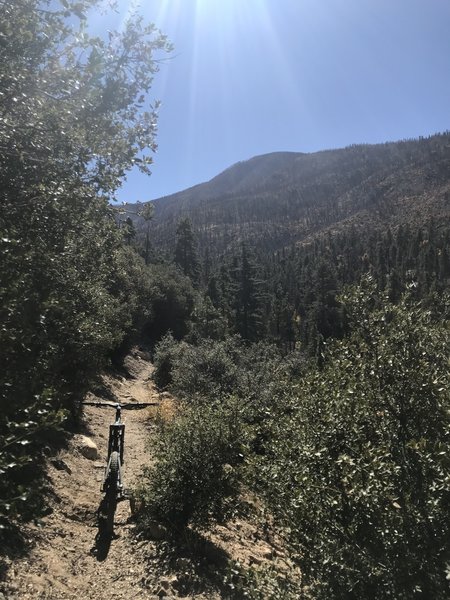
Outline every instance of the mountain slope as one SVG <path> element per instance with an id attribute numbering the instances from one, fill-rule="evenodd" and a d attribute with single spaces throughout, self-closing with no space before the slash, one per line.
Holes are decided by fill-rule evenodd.
<path id="1" fill-rule="evenodd" d="M 169 196 L 155 200 L 155 216 L 152 226 L 153 243 L 159 247 L 168 247 L 172 244 L 177 220 L 182 216 L 190 216 L 202 242 L 211 242 L 219 253 L 225 251 L 244 239 L 273 250 L 297 243 L 320 231 L 345 228 L 349 226 L 394 227 L 400 223 L 420 223 L 431 217 L 441 219 L 449 218 L 450 176 L 450 134 L 446 132 L 429 138 L 376 145 L 361 145 L 309 154 L 282 152 L 259 156 L 234 165 L 207 182 Z M 127 205 L 127 213 L 135 212 L 134 205 Z"/>

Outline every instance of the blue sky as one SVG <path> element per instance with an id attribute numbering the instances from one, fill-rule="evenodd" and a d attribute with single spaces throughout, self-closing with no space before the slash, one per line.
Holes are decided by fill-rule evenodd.
<path id="1" fill-rule="evenodd" d="M 141 12 L 167 34 L 175 47 L 172 58 L 162 63 L 150 96 L 161 100 L 157 153 L 150 178 L 131 172 L 117 197 L 122 201 L 145 201 L 169 194 L 208 180 L 235 162 L 260 154 L 283 150 L 309 152 L 357 143 L 372 143 L 426 135 L 450 128 L 450 0 L 142 0 Z M 119 0 L 120 13 L 114 25 L 119 28 L 129 6 L 127 0 Z"/>

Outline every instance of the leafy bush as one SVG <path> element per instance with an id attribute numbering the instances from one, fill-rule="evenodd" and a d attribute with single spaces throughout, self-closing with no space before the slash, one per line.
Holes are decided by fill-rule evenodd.
<path id="1" fill-rule="evenodd" d="M 143 327 L 153 319 L 153 309 L 151 301 L 152 278 L 151 274 L 144 261 L 132 248 L 123 245 L 114 257 L 114 270 L 110 279 L 108 287 L 110 294 L 117 299 L 117 321 L 114 329 L 122 332 L 122 341 L 114 347 L 111 356 L 114 364 L 121 365 L 124 357 L 139 340 Z"/>
<path id="2" fill-rule="evenodd" d="M 217 343 L 211 340 L 205 340 L 198 347 L 186 345 L 183 354 L 178 356 L 179 360 L 175 361 L 172 379 L 172 390 L 180 397 L 191 400 L 195 397 L 200 398 L 205 398 L 211 401 L 232 394 L 237 386 L 239 377 L 239 365 L 235 363 L 227 350 L 227 343 Z"/>
<path id="3" fill-rule="evenodd" d="M 291 600 L 301 598 L 306 599 L 310 597 L 305 595 L 301 576 L 297 569 L 287 568 L 287 564 L 280 570 L 280 566 L 275 564 L 263 567 L 259 566 L 257 568 L 251 567 L 246 569 L 239 563 L 231 563 L 229 573 L 227 573 L 224 579 L 224 583 L 230 588 L 230 598 L 253 600 Z"/>
<path id="4" fill-rule="evenodd" d="M 186 409 L 184 413 L 162 429 L 157 440 L 156 465 L 146 470 L 146 479 L 140 491 L 144 506 L 140 524 L 145 528 L 146 521 L 155 519 L 167 525 L 171 530 L 180 531 L 189 524 L 200 528 L 205 527 L 212 521 L 221 520 L 234 509 L 239 491 L 239 464 L 241 460 L 241 448 L 243 441 L 243 431 L 238 409 L 235 403 L 230 402 L 227 406 L 222 405 L 206 406 L 192 406 Z"/>
<path id="5" fill-rule="evenodd" d="M 322 346 L 321 369 L 307 370 L 306 365 L 292 355 L 282 358 L 272 346 L 262 344 L 246 345 L 238 337 L 219 342 L 204 339 L 196 346 L 167 341 L 165 369 L 171 376 L 170 388 L 190 403 L 187 414 L 163 434 L 162 459 L 149 479 L 146 515 L 168 520 L 178 528 L 189 523 L 206 525 L 217 507 L 227 503 L 227 488 L 222 479 L 222 464 L 233 464 L 220 440 L 228 436 L 218 432 L 229 420 L 229 398 L 233 397 L 235 431 L 239 431 L 235 452 L 245 454 L 245 468 L 232 469 L 234 491 L 240 477 L 266 500 L 269 508 L 285 528 L 294 551 L 302 557 L 302 576 L 314 598 L 445 598 L 450 514 L 450 473 L 446 449 L 450 438 L 449 407 L 449 331 L 443 319 L 448 318 L 448 299 L 433 299 L 436 314 L 405 299 L 396 306 L 378 295 L 369 277 L 360 287 L 347 292 L 342 298 L 352 334 L 346 339 Z M 277 583 L 268 579 L 256 589 L 277 590 Z"/>
<path id="6" fill-rule="evenodd" d="M 167 336 L 155 347 L 155 381 L 163 388 L 170 385 L 170 389 L 180 397 L 191 401 L 195 398 L 212 401 L 232 395 L 242 398 L 246 404 L 255 406 L 273 404 L 274 387 L 294 370 L 298 371 L 299 361 L 292 356 L 282 357 L 275 345 L 264 343 L 248 345 L 237 335 L 218 342 L 211 339 L 203 339 L 196 345 L 183 343 L 178 346 L 172 336 Z"/>
<path id="7" fill-rule="evenodd" d="M 151 340 L 159 340 L 170 330 L 176 339 L 181 339 L 189 332 L 193 309 L 198 298 L 190 279 L 180 273 L 175 266 L 165 264 L 149 265 L 151 281 L 149 302 L 152 308 L 152 316 L 145 328 L 145 332 Z"/>
<path id="8" fill-rule="evenodd" d="M 324 370 L 311 373 L 285 398 L 284 417 L 274 424 L 265 456 L 259 458 L 254 481 L 274 512 L 290 531 L 290 539 L 302 557 L 302 568 L 316 598 L 446 598 L 448 590 L 446 579 L 450 515 L 450 472 L 446 449 L 450 440 L 449 405 L 450 382 L 448 365 L 449 329 L 419 306 L 409 306 L 404 302 L 396 307 L 384 301 L 384 306 L 371 312 L 370 307 L 376 304 L 372 285 L 366 281 L 363 286 L 343 297 L 352 322 L 358 325 L 349 339 L 335 343 L 328 349 Z"/>
<path id="9" fill-rule="evenodd" d="M 242 422 L 250 426 L 248 442 L 251 450 L 257 453 L 264 453 L 265 444 L 272 434 L 272 426 L 279 414 L 279 399 L 285 392 L 286 381 L 295 373 L 305 372 L 306 367 L 300 356 L 294 353 L 283 358 L 276 346 L 269 343 L 247 344 L 238 335 L 219 342 L 209 339 L 201 341 L 197 346 L 176 342 L 172 336 L 167 336 L 156 346 L 154 380 L 161 389 L 169 389 L 180 398 L 190 403 L 210 403 L 226 402 L 230 396 L 240 400 Z"/>
<path id="10" fill-rule="evenodd" d="M 78 403 L 90 382 L 138 320 L 140 287 L 134 293 L 126 283 L 135 280 L 140 267 L 123 248 L 122 238 L 109 205 L 110 197 L 120 184 L 126 170 L 135 166 L 148 173 L 149 157 L 142 157 L 142 148 L 154 147 L 156 111 L 142 110 L 141 92 L 149 89 L 155 72 L 154 51 L 169 49 L 166 38 L 136 15 L 117 33 L 111 32 L 108 42 L 90 35 L 85 13 L 101 4 L 96 0 L 81 0 L 77 3 L 27 0 L 20 2 L 1 2 L 0 93 L 2 98 L 0 180 L 2 209 L 0 213 L 0 322 L 0 470 L 1 514 L 7 519 L 31 516 L 30 488 L 37 489 L 44 448 L 54 442 L 54 434 L 66 415 L 76 415 Z"/>
<path id="11" fill-rule="evenodd" d="M 160 390 L 165 390 L 173 383 L 173 371 L 175 362 L 181 357 L 183 356 L 186 345 L 175 340 L 170 330 L 155 346 L 153 379 Z"/>

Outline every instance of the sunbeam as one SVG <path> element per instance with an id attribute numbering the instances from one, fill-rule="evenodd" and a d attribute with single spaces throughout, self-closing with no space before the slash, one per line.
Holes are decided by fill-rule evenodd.
<path id="1" fill-rule="evenodd" d="M 411 0 L 405 12 L 405 0 L 394 3 L 384 0 L 374 3 L 356 1 L 327 0 L 321 3 L 316 0 L 141 0 L 139 12 L 168 36 L 174 45 L 173 56 L 162 63 L 149 95 L 161 100 L 158 142 L 159 149 L 152 180 L 176 181 L 179 188 L 214 175 L 220 169 L 254 154 L 283 149 L 311 151 L 361 141 L 380 141 L 389 137 L 401 137 L 404 131 L 420 132 L 435 115 L 447 112 L 446 80 L 437 74 L 446 72 L 449 53 L 445 28 L 447 7 L 424 9 L 419 0 Z M 107 19 L 95 14 L 90 24 L 100 35 L 103 28 L 119 29 L 136 6 L 133 0 L 118 0 L 119 14 L 111 13 Z M 436 110 L 425 113 L 423 108 L 431 102 Z M 417 72 L 424 84 L 418 85 Z"/>

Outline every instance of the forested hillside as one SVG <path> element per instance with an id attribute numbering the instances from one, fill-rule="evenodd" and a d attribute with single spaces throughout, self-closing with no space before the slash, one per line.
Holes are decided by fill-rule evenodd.
<path id="1" fill-rule="evenodd" d="M 82 398 L 90 390 L 101 389 L 98 380 L 105 368 L 123 369 L 124 354 L 137 342 L 153 355 L 155 384 L 179 399 L 169 419 L 159 418 L 153 459 L 134 494 L 139 505 L 136 533 L 143 542 L 157 524 L 164 533 L 163 550 L 186 541 L 194 554 L 194 537 L 239 514 L 256 521 L 267 539 L 276 534 L 290 560 L 281 572 L 232 564 L 214 593 L 233 598 L 443 599 L 448 597 L 450 499 L 449 436 L 450 135 L 445 133 L 422 139 L 305 154 L 282 152 L 254 158 L 232 167 L 209 182 L 146 205 L 115 206 L 115 192 L 130 168 L 148 171 L 155 144 L 157 113 L 147 98 L 158 65 L 156 57 L 172 49 L 164 35 L 135 14 L 118 31 L 91 37 L 87 25 L 89 10 L 101 10 L 98 0 L 0 0 L 0 241 L 1 245 L 0 414 L 0 535 L 3 553 L 20 544 L 22 523 L 43 516 L 52 481 L 45 477 L 46 462 L 79 425 Z M 186 591 L 194 595 L 197 579 Z"/>
<path id="2" fill-rule="evenodd" d="M 425 139 L 374 146 L 360 146 L 310 155 L 280 154 L 256 158 L 233 167 L 206 184 L 154 202 L 154 219 L 144 237 L 152 246 L 144 253 L 140 208 L 127 206 L 121 219 L 130 243 L 155 264 L 172 259 L 200 293 L 188 332 L 167 334 L 156 347 L 156 384 L 186 400 L 185 414 L 161 434 L 159 463 L 152 469 L 145 492 L 146 518 L 156 518 L 171 528 L 203 527 L 233 511 L 243 490 L 263 499 L 304 575 L 301 580 L 238 570 L 233 584 L 244 597 L 377 598 L 445 597 L 447 588 L 449 471 L 444 449 L 449 437 L 449 343 L 450 219 L 449 138 L 448 133 Z"/>
<path id="3" fill-rule="evenodd" d="M 167 248 L 172 243 L 177 221 L 183 214 L 188 214 L 199 237 L 203 251 L 216 256 L 235 247 L 242 241 L 250 241 L 256 247 L 274 251 L 299 243 L 319 231 L 347 229 L 352 226 L 360 227 L 384 228 L 402 223 L 422 223 L 429 217 L 448 216 L 449 205 L 450 135 L 446 133 L 424 139 L 374 145 L 356 145 L 345 149 L 325 151 L 312 154 L 276 153 L 257 157 L 233 166 L 210 181 L 174 195 L 154 201 L 155 219 L 152 225 L 152 236 L 157 246 Z M 126 206 L 132 217 L 136 210 L 135 206 Z"/>
<path id="4" fill-rule="evenodd" d="M 257 157 L 233 166 L 209 182 L 146 205 L 155 207 L 152 222 L 141 219 L 139 206 L 125 205 L 120 216 L 123 226 L 131 228 L 130 244 L 142 247 L 144 227 L 152 262 L 174 257 L 175 247 L 189 237 L 191 273 L 185 259 L 183 270 L 197 284 L 206 289 L 209 300 L 227 319 L 231 329 L 249 339 L 270 339 L 292 349 L 298 340 L 312 353 L 322 338 L 342 335 L 345 330 L 345 315 L 336 302 L 336 295 L 343 286 L 359 282 L 362 274 L 372 272 L 381 290 L 395 300 L 411 285 L 417 298 L 423 298 L 433 291 L 443 291 L 449 284 L 450 162 L 450 135 L 446 133 L 428 138 L 373 146 L 365 145 L 312 154 L 278 153 Z"/>

